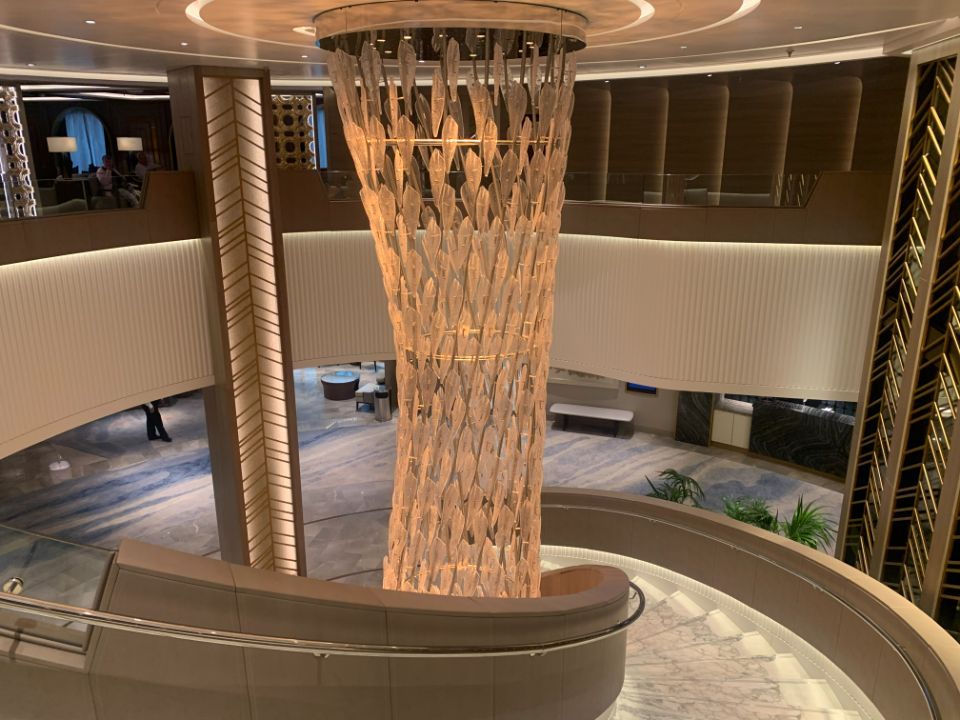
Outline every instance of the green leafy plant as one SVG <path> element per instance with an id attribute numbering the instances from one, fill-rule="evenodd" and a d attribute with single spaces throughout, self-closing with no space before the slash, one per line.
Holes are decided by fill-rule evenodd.
<path id="1" fill-rule="evenodd" d="M 803 496 L 798 499 L 796 508 L 792 516 L 787 520 L 779 522 L 779 531 L 785 537 L 812 548 L 827 548 L 833 541 L 836 535 L 836 526 L 824 513 L 823 508 L 815 504 L 805 504 Z"/>
<path id="2" fill-rule="evenodd" d="M 726 515 L 734 519 L 771 532 L 778 532 L 779 524 L 777 515 L 772 512 L 767 502 L 759 498 L 740 497 L 736 498 L 723 498 L 723 510 Z"/>
<path id="3" fill-rule="evenodd" d="M 700 507 L 700 503 L 704 498 L 704 493 L 698 481 L 671 468 L 660 472 L 658 477 L 663 479 L 662 483 L 656 484 L 647 477 L 646 479 L 651 489 L 647 496 L 681 504 L 690 504 L 696 507 Z"/>

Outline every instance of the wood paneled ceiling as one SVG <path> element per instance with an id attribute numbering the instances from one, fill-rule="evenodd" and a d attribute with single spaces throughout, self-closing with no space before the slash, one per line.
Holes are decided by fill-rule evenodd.
<path id="1" fill-rule="evenodd" d="M 0 5 L 0 75 L 9 77 L 165 83 L 166 70 L 190 64 L 269 66 L 276 83 L 307 87 L 326 83 L 325 52 L 314 47 L 312 19 L 319 12 L 372 0 L 113 0 L 4 0 Z M 954 0 L 676 0 L 526 0 L 537 4 L 562 6 L 588 17 L 588 48 L 580 54 L 580 78 L 693 73 L 845 60 L 899 53 L 960 31 L 960 5 Z M 421 0 L 426 13 L 432 0 Z"/>

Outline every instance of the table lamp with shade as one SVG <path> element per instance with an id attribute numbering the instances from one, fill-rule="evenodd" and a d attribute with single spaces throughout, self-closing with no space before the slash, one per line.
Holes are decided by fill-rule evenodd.
<path id="1" fill-rule="evenodd" d="M 117 137 L 117 147 L 118 151 L 133 152 L 139 152 L 143 150 L 143 139 L 139 137 Z"/>
<path id="2" fill-rule="evenodd" d="M 134 163 L 129 154 L 139 152 L 143 150 L 143 139 L 140 137 L 116 137 L 118 151 L 127 155 L 122 156 L 124 172 L 129 172 Z"/>
<path id="3" fill-rule="evenodd" d="M 57 162 L 60 174 L 64 177 L 72 177 L 72 163 L 67 154 L 77 152 L 77 142 L 75 137 L 67 136 L 49 136 L 47 140 L 48 151 L 53 154 Z"/>

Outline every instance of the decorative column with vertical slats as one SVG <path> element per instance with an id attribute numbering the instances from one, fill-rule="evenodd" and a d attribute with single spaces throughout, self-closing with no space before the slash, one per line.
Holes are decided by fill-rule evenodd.
<path id="1" fill-rule="evenodd" d="M 32 177 L 28 137 L 21 114 L 23 110 L 19 87 L 0 85 L 0 178 L 2 185 L 7 218 L 35 217 L 37 213 L 37 201 Z"/>
<path id="2" fill-rule="evenodd" d="M 272 180 L 276 171 L 268 76 L 266 72 L 192 67 L 170 73 L 171 95 L 180 165 L 197 173 L 204 229 L 209 238 L 209 262 L 213 277 L 210 320 L 216 384 L 205 400 L 222 558 L 288 573 L 305 573 L 299 468 L 282 239 L 273 215 Z"/>

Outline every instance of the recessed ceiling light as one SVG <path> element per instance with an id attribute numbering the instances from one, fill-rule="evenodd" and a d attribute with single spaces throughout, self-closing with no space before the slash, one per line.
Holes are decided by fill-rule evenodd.
<path id="1" fill-rule="evenodd" d="M 182 47 L 186 47 L 190 44 L 187 42 L 180 42 L 180 46 Z"/>
<path id="2" fill-rule="evenodd" d="M 376 42 L 380 43 L 384 43 L 386 42 L 386 38 L 377 38 Z"/>
<path id="3" fill-rule="evenodd" d="M 88 19 L 84 21 L 84 23 L 90 25 L 95 25 L 96 23 L 96 21 L 91 19 Z"/>
<path id="4" fill-rule="evenodd" d="M 387 49 L 383 52 L 386 54 L 392 54 L 392 50 L 388 49 Z"/>
<path id="5" fill-rule="evenodd" d="M 29 67 L 35 67 L 35 63 L 27 63 L 26 66 Z"/>
<path id="6" fill-rule="evenodd" d="M 792 29 L 797 30 L 802 30 L 803 28 L 803 26 L 801 25 L 797 25 Z"/>
<path id="7" fill-rule="evenodd" d="M 683 50 L 687 49 L 688 46 L 686 45 L 682 45 L 681 44 L 680 49 Z"/>
<path id="8" fill-rule="evenodd" d="M 475 58 L 477 57 L 477 53 L 473 52 L 471 52 L 470 55 L 471 58 Z"/>
<path id="9" fill-rule="evenodd" d="M 713 77 L 713 73 L 708 73 L 710 74 L 707 74 L 708 79 L 709 77 Z"/>
<path id="10" fill-rule="evenodd" d="M 411 40 L 412 40 L 412 35 L 408 34 L 404 34 L 406 35 L 403 35 L 403 39 L 408 41 Z"/>
<path id="11" fill-rule="evenodd" d="M 477 38 L 479 39 L 483 39 L 486 37 L 485 33 L 478 33 Z"/>
<path id="12" fill-rule="evenodd" d="M 641 64 L 643 65 L 638 65 L 638 69 L 645 69 L 646 67 L 646 65 Z"/>
<path id="13" fill-rule="evenodd" d="M 841 64 L 841 61 L 835 61 L 834 64 L 837 65 Z"/>
<path id="14" fill-rule="evenodd" d="M 302 59 L 307 59 L 309 55 L 303 54 L 301 56 Z"/>

